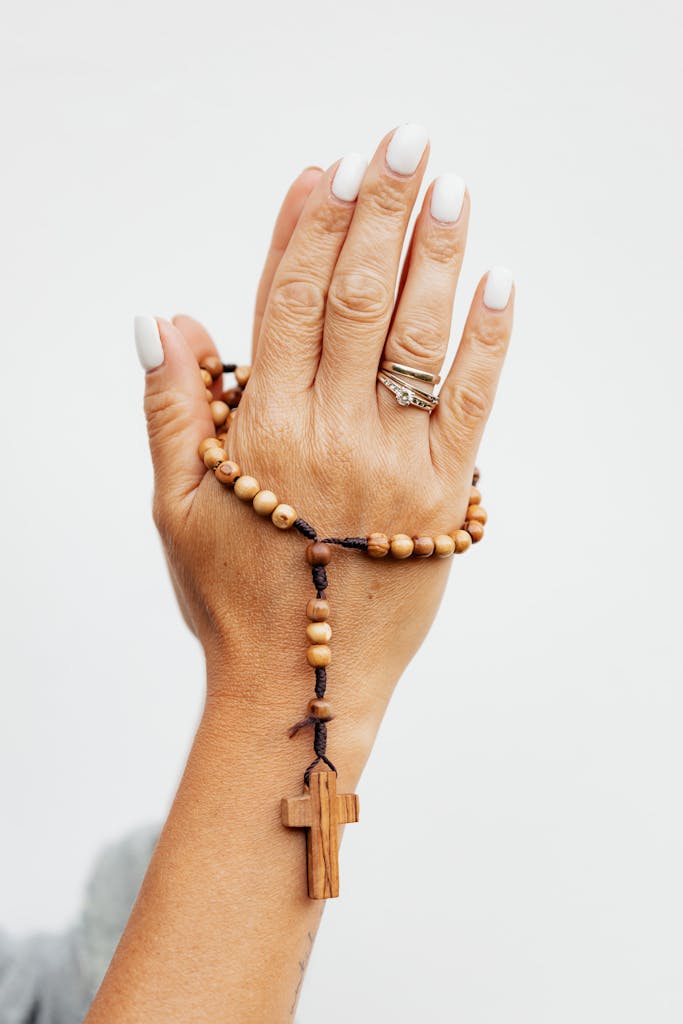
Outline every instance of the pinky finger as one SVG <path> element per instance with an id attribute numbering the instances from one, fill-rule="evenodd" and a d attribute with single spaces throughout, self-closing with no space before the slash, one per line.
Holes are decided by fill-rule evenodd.
<path id="1" fill-rule="evenodd" d="M 498 382 L 510 340 L 513 319 L 514 291 L 512 275 L 503 267 L 494 267 L 480 282 L 474 297 L 456 357 L 440 392 L 440 403 L 432 416 L 430 425 L 432 457 L 436 470 L 446 482 L 462 490 L 463 474 L 471 473 L 484 429 L 494 402 Z"/>

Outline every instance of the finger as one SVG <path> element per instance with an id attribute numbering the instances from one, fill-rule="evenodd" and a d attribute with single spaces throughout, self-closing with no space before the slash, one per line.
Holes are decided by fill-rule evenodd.
<path id="1" fill-rule="evenodd" d="M 275 273 L 263 319 L 252 378 L 268 387 L 305 389 L 311 385 L 317 369 L 321 345 L 325 305 L 331 277 L 354 213 L 356 199 L 367 164 L 358 154 L 350 154 L 323 174 L 309 196 L 284 254 Z"/>
<path id="2" fill-rule="evenodd" d="M 472 470 L 483 431 L 492 407 L 499 378 L 509 343 L 513 319 L 514 291 L 512 275 L 505 268 L 495 267 L 479 283 L 454 362 L 440 392 L 440 404 L 431 417 L 430 440 L 435 467 L 445 479 L 461 484 L 464 472 L 468 477 Z"/>
<path id="3" fill-rule="evenodd" d="M 427 161 L 428 141 L 425 129 L 416 125 L 402 125 L 382 141 L 366 173 L 358 198 L 356 211 L 333 276 L 328 295 L 323 350 L 318 377 L 319 386 L 333 394 L 343 387 L 362 401 L 374 389 L 377 368 L 394 304 L 396 282 L 405 235 Z"/>
<path id="4" fill-rule="evenodd" d="M 146 372 L 144 401 L 155 480 L 155 509 L 162 518 L 172 519 L 186 511 L 195 490 L 203 478 L 205 469 L 197 454 L 198 446 L 203 439 L 214 434 L 215 430 L 206 396 L 206 392 L 193 350 L 177 327 L 165 320 L 148 317 L 135 317 L 135 339 L 139 359 Z"/>
<path id="5" fill-rule="evenodd" d="M 446 355 L 450 334 L 455 293 L 465 248 L 469 213 L 469 200 L 464 182 L 458 176 L 449 174 L 438 177 L 428 192 L 413 232 L 409 265 L 394 314 L 382 358 L 390 362 L 438 375 Z M 380 406 L 403 428 L 414 429 L 418 423 L 425 429 L 429 423 L 420 409 L 401 409 L 390 391 L 378 383 Z M 415 386 L 430 391 L 430 386 L 415 381 Z"/>
<path id="6" fill-rule="evenodd" d="M 207 358 L 222 358 L 210 334 L 202 324 L 193 318 L 182 314 L 172 317 L 172 324 L 180 330 L 191 349 L 199 366 L 201 366 Z M 220 376 L 213 383 L 207 385 L 216 398 L 220 398 L 223 391 L 223 380 Z"/>
<path id="7" fill-rule="evenodd" d="M 257 291 L 252 337 L 252 362 L 254 360 L 264 312 L 275 272 L 286 249 L 307 199 L 310 193 L 323 173 L 322 168 L 310 167 L 303 171 L 290 187 L 281 206 L 275 225 L 269 249 Z"/>

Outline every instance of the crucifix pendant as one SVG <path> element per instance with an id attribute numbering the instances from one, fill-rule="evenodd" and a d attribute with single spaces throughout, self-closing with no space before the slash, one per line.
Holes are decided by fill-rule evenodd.
<path id="1" fill-rule="evenodd" d="M 336 772 L 324 770 L 312 773 L 302 796 L 282 799 L 281 809 L 282 823 L 287 827 L 307 829 L 307 848 L 308 894 L 311 899 L 325 899 L 339 896 L 338 833 L 338 826 L 359 821 L 359 800 L 356 794 L 336 794 Z"/>

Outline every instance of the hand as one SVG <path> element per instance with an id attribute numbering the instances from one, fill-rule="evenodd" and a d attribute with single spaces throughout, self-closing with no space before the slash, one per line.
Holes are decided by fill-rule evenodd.
<path id="1" fill-rule="evenodd" d="M 315 526 L 321 536 L 403 532 L 412 535 L 451 532 L 463 523 L 477 449 L 491 407 L 511 330 L 513 297 L 507 272 L 493 271 L 477 288 L 457 355 L 443 383 L 439 408 L 432 414 L 401 406 L 375 378 L 382 357 L 440 373 L 449 336 L 454 295 L 465 246 L 470 201 L 459 180 L 447 175 L 429 189 L 415 226 L 397 297 L 393 298 L 407 226 L 427 162 L 426 138 L 412 125 L 384 138 L 361 182 L 357 159 L 346 159 L 318 176 L 274 274 L 265 304 L 262 290 L 252 375 L 226 443 L 229 457 Z M 305 660 L 305 605 L 312 592 L 303 538 L 294 531 L 280 532 L 225 490 L 197 458 L 197 445 L 214 430 L 196 360 L 216 351 L 202 327 L 182 317 L 175 325 L 159 320 L 164 362 L 147 374 L 146 405 L 156 482 L 155 515 L 177 581 L 208 657 L 210 695 L 249 699 L 297 719 L 312 691 L 312 673 Z M 424 637 L 438 606 L 451 560 L 374 561 L 358 553 L 336 550 L 329 568 L 333 659 L 329 693 L 339 712 L 334 731 L 364 759 L 395 682 Z M 225 682 L 227 664 L 239 669 Z M 361 190 L 354 202 L 354 173 Z"/>

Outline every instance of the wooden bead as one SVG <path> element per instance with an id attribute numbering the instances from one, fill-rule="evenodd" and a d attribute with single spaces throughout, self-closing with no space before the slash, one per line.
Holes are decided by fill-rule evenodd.
<path id="1" fill-rule="evenodd" d="M 215 470 L 219 465 L 227 460 L 227 453 L 216 445 L 212 448 L 207 449 L 203 457 L 204 464 L 209 469 Z"/>
<path id="2" fill-rule="evenodd" d="M 210 389 L 206 388 L 205 391 L 205 395 L 208 402 L 210 403 L 214 400 L 214 396 L 213 393 Z"/>
<path id="3" fill-rule="evenodd" d="M 274 525 L 280 529 L 290 529 L 297 518 L 296 510 L 291 506 L 287 504 L 278 504 L 272 513 L 271 518 Z"/>
<path id="4" fill-rule="evenodd" d="M 210 402 L 210 409 L 213 421 L 216 426 L 220 426 L 225 423 L 226 420 L 230 411 L 228 406 L 225 402 L 218 400 Z"/>
<path id="5" fill-rule="evenodd" d="M 414 537 L 414 555 L 418 557 L 429 557 L 434 553 L 435 547 L 434 538 L 427 536 Z"/>
<path id="6" fill-rule="evenodd" d="M 318 598 L 311 598 L 307 604 L 306 612 L 308 619 L 314 622 L 321 622 L 327 620 L 330 614 L 330 607 L 329 603 L 326 599 Z"/>
<path id="7" fill-rule="evenodd" d="M 481 493 L 477 488 L 473 486 L 470 491 L 469 504 L 471 506 L 480 504 L 481 500 Z"/>
<path id="8" fill-rule="evenodd" d="M 237 384 L 243 388 L 249 380 L 251 371 L 251 366 L 241 365 L 236 367 L 234 374 Z"/>
<path id="9" fill-rule="evenodd" d="M 384 533 L 371 533 L 367 539 L 368 543 L 367 552 L 370 557 L 375 558 L 384 558 L 389 552 L 391 547 L 389 539 Z"/>
<path id="10" fill-rule="evenodd" d="M 331 663 L 332 657 L 332 653 L 330 647 L 326 645 L 314 645 L 307 648 L 307 660 L 312 667 L 326 667 Z"/>
<path id="11" fill-rule="evenodd" d="M 487 521 L 487 514 L 484 508 L 480 505 L 470 505 L 467 511 L 467 521 L 471 522 L 475 521 L 485 525 Z"/>
<path id="12" fill-rule="evenodd" d="M 212 387 L 213 380 L 212 375 L 205 369 L 201 369 L 200 372 L 202 380 L 206 388 Z"/>
<path id="13" fill-rule="evenodd" d="M 198 448 L 198 453 L 200 458 L 203 459 L 205 452 L 211 448 L 220 447 L 219 439 L 216 437 L 208 437 L 201 442 Z"/>
<path id="14" fill-rule="evenodd" d="M 252 500 L 254 510 L 258 515 L 265 516 L 270 516 L 278 504 L 278 498 L 272 491 L 266 490 L 259 490 Z"/>
<path id="15" fill-rule="evenodd" d="M 437 535 L 434 540 L 435 552 L 436 556 L 442 558 L 451 556 L 455 550 L 455 543 L 453 538 L 449 535 Z"/>
<path id="16" fill-rule="evenodd" d="M 207 371 L 213 379 L 216 379 L 223 374 L 223 365 L 220 359 L 215 356 L 208 356 L 200 363 L 200 368 Z"/>
<path id="17" fill-rule="evenodd" d="M 243 392 L 241 388 L 236 387 L 227 390 L 222 396 L 222 400 L 232 409 L 237 407 L 242 397 Z"/>
<path id="18" fill-rule="evenodd" d="M 219 482 L 228 486 L 234 484 L 235 480 L 241 475 L 241 469 L 237 463 L 230 461 L 225 461 L 215 469 L 215 475 Z"/>
<path id="19" fill-rule="evenodd" d="M 306 631 L 306 635 L 311 644 L 328 644 L 331 639 L 332 631 L 329 623 L 322 621 L 313 621 L 308 624 Z"/>
<path id="20" fill-rule="evenodd" d="M 308 708 L 308 714 L 317 720 L 325 722 L 331 721 L 335 716 L 332 706 L 325 699 L 319 698 L 314 698 L 309 701 Z"/>
<path id="21" fill-rule="evenodd" d="M 473 543 L 477 543 L 482 540 L 484 533 L 484 528 L 483 523 L 476 521 L 466 523 L 465 529 L 470 536 Z"/>
<path id="22" fill-rule="evenodd" d="M 469 533 L 465 530 L 457 530 L 452 536 L 455 547 L 455 553 L 462 553 L 465 551 L 471 546 L 472 540 Z"/>
<path id="23" fill-rule="evenodd" d="M 394 558 L 399 559 L 405 559 L 412 555 L 414 548 L 414 544 L 412 538 L 405 534 L 396 534 L 391 537 L 390 542 L 391 553 Z"/>
<path id="24" fill-rule="evenodd" d="M 234 492 L 237 497 L 244 501 L 252 501 L 260 490 L 260 485 L 254 477 L 250 476 L 241 476 L 235 481 Z"/>
<path id="25" fill-rule="evenodd" d="M 306 550 L 306 559 L 309 565 L 326 565 L 330 562 L 332 553 L 330 545 L 317 541 L 308 544 Z"/>

